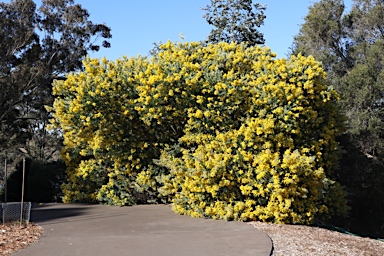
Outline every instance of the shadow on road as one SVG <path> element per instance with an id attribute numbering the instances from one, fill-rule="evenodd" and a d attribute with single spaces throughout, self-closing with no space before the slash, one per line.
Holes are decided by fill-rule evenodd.
<path id="1" fill-rule="evenodd" d="M 55 204 L 44 205 L 34 204 L 32 205 L 30 221 L 36 223 L 40 223 L 49 222 L 54 220 L 56 221 L 62 219 L 73 217 L 81 216 L 85 214 L 87 210 L 87 206 L 85 204 L 84 206 L 78 205 L 71 207 L 66 206 L 68 205 L 59 204 L 55 205 Z"/>

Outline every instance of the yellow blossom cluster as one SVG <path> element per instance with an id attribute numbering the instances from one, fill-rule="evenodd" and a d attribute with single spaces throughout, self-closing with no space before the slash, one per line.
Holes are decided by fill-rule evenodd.
<path id="1" fill-rule="evenodd" d="M 135 108 L 135 102 L 138 95 L 136 87 L 135 76 L 148 62 L 142 57 L 128 59 L 124 58 L 113 62 L 105 60 L 89 59 L 84 60 L 84 72 L 68 74 L 66 81 L 54 81 L 53 93 L 56 97 L 52 110 L 53 116 L 52 125 L 58 127 L 63 131 L 64 143 L 62 155 L 67 165 L 68 182 L 63 186 L 64 195 L 63 202 L 97 202 L 114 205 L 130 205 L 136 202 L 132 195 L 136 185 L 134 181 L 137 174 L 152 164 L 152 159 L 161 155 L 156 136 L 140 118 Z"/>
<path id="2" fill-rule="evenodd" d="M 346 208 L 344 196 L 339 184 L 329 179 L 337 161 L 338 145 L 334 137 L 342 131 L 342 119 L 335 105 L 339 95 L 326 84 L 326 75 L 321 66 L 313 57 L 293 56 L 289 59 L 274 59 L 274 55 L 268 48 L 248 47 L 244 45 L 221 43 L 204 47 L 196 43 L 176 44 L 168 43 L 162 46 L 160 54 L 154 58 L 151 74 L 162 79 L 150 84 L 154 79 L 146 77 L 138 88 L 145 97 L 137 99 L 143 106 L 139 111 L 142 117 L 150 123 L 169 122 L 183 129 L 184 134 L 179 139 L 177 144 L 164 150 L 157 164 L 170 170 L 160 178 L 163 185 L 159 190 L 162 195 L 170 197 L 176 212 L 193 216 L 243 220 L 260 220 L 289 223 L 311 223 L 316 216 L 343 212 Z"/>
<path id="3" fill-rule="evenodd" d="M 57 98 L 52 111 L 54 118 L 52 123 L 63 130 L 65 147 L 62 154 L 68 165 L 69 182 L 64 186 L 66 201 L 82 200 L 86 194 L 94 201 L 117 205 L 135 204 L 134 192 L 150 192 L 169 200 L 176 212 L 197 217 L 244 220 L 259 220 L 283 223 L 312 223 L 315 217 L 342 213 L 346 207 L 343 193 L 339 184 L 330 178 L 337 165 L 338 146 L 335 137 L 343 131 L 342 118 L 335 104 L 339 96 L 325 81 L 326 75 L 321 66 L 313 57 L 293 56 L 289 59 L 275 59 L 275 55 L 266 47 L 249 47 L 245 44 L 225 43 L 212 44 L 192 43 L 176 44 L 169 42 L 160 46 L 159 51 L 151 58 L 125 58 L 112 62 L 105 60 L 85 59 L 84 64 L 86 71 L 68 75 L 67 80 L 54 83 L 54 92 Z"/>

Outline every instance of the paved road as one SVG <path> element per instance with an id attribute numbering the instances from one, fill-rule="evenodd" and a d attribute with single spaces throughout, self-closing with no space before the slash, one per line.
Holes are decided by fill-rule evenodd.
<path id="1" fill-rule="evenodd" d="M 31 221 L 37 223 L 43 227 L 46 232 L 40 240 L 29 247 L 14 254 L 16 256 L 82 256 L 115 255 L 150 256 L 154 255 L 165 256 L 197 256 L 236 255 L 269 256 L 272 249 L 272 242 L 266 234 L 246 223 L 193 218 L 176 214 L 167 205 L 144 205 L 128 207 L 115 207 L 99 205 L 64 204 L 46 204 L 42 206 L 36 205 L 32 208 Z"/>

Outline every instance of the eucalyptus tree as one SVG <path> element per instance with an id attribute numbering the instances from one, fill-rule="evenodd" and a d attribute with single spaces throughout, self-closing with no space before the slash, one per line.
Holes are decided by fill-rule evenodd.
<path id="1" fill-rule="evenodd" d="M 32 0 L 14 0 L 9 3 L 0 2 L 0 152 L 0 157 L 5 154 L 9 155 L 17 151 L 18 147 L 25 146 L 28 141 L 33 141 L 34 148 L 38 147 L 42 158 L 49 158 L 53 151 L 57 150 L 57 145 L 50 143 L 57 137 L 47 133 L 44 129 L 50 117 L 45 108 L 53 103 L 51 84 L 56 79 L 64 79 L 64 74 L 82 69 L 82 60 L 89 51 L 97 51 L 102 47 L 110 47 L 111 29 L 104 24 L 93 23 L 89 18 L 90 14 L 85 8 L 71 0 L 43 0 L 39 9 Z M 37 150 L 30 150 L 31 153 Z"/>
<path id="2" fill-rule="evenodd" d="M 348 133 L 353 139 L 357 145 L 367 157 L 381 160 L 384 153 L 384 122 L 383 107 L 384 85 L 383 79 L 384 75 L 384 25 L 382 21 L 384 17 L 384 2 L 379 0 L 355 0 L 349 14 L 345 10 L 345 6 L 342 0 L 322 0 L 310 7 L 304 23 L 294 41 L 293 53 L 301 53 L 305 55 L 312 55 L 322 62 L 328 74 L 328 79 L 336 88 L 340 94 L 341 100 L 341 106 L 348 118 Z"/>
<path id="3" fill-rule="evenodd" d="M 382 188 L 384 184 L 384 65 L 384 0 L 354 0 L 352 6 L 348 12 L 343 0 L 321 0 L 311 6 L 302 26 L 294 41 L 291 53 L 301 53 L 305 55 L 312 55 L 322 63 L 327 72 L 329 84 L 334 86 L 340 95 L 340 107 L 346 116 L 347 130 L 344 137 L 340 140 L 345 152 L 338 176 L 348 188 L 351 196 L 351 204 L 356 207 L 352 212 L 352 217 L 363 226 L 382 233 L 384 229 L 384 223 L 378 213 L 384 211 L 384 195 Z"/>
<path id="4" fill-rule="evenodd" d="M 206 11 L 203 17 L 207 20 L 208 24 L 214 27 L 208 36 L 207 41 L 211 43 L 217 43 L 222 41 L 227 42 L 246 42 L 251 46 L 264 43 L 265 42 L 263 34 L 258 30 L 263 24 L 266 17 L 264 13 L 266 9 L 266 6 L 258 3 L 255 3 L 251 0 L 211 0 L 211 4 L 202 9 Z"/>

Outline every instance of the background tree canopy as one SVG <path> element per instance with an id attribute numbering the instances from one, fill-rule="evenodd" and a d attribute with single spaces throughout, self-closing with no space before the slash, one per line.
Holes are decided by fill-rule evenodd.
<path id="1" fill-rule="evenodd" d="M 384 5 L 383 1 L 359 0 L 354 1 L 353 7 L 349 13 L 345 13 L 345 7 L 342 0 L 322 0 L 312 6 L 299 33 L 295 38 L 292 52 L 313 56 L 323 63 L 324 67 L 328 74 L 328 79 L 341 96 L 340 106 L 348 118 L 348 133 L 361 151 L 368 157 L 382 162 L 384 154 L 383 98 L 384 94 L 384 26 L 383 22 L 384 12 Z"/>
<path id="2" fill-rule="evenodd" d="M 206 13 L 203 17 L 207 20 L 208 23 L 214 27 L 208 36 L 208 43 L 229 42 L 236 42 L 238 43 L 245 42 L 252 46 L 258 44 L 263 44 L 265 40 L 262 33 L 257 30 L 262 25 L 266 17 L 264 13 L 267 7 L 258 3 L 253 4 L 251 0 L 211 0 L 211 4 L 202 9 L 206 11 Z"/>
<path id="3" fill-rule="evenodd" d="M 0 139 L 0 158 L 14 159 L 19 147 L 26 147 L 31 157 L 42 162 L 52 161 L 52 156 L 60 147 L 60 134 L 45 131 L 49 116 L 44 106 L 51 105 L 53 101 L 51 85 L 54 79 L 64 79 L 64 74 L 82 69 L 82 60 L 88 51 L 97 51 L 100 47 L 97 43 L 97 38 L 103 38 L 101 46 L 106 47 L 111 46 L 106 39 L 111 38 L 110 28 L 105 25 L 92 23 L 89 19 L 89 13 L 83 8 L 72 0 L 43 0 L 39 9 L 32 0 L 14 0 L 9 3 L 0 3 Z"/>
<path id="4" fill-rule="evenodd" d="M 311 55 L 323 63 L 324 67 L 327 72 L 329 84 L 333 85 L 340 95 L 339 106 L 347 118 L 347 131 L 340 141 L 345 152 L 342 159 L 338 177 L 342 184 L 346 185 L 352 210 L 350 220 L 354 229 L 379 234 L 384 232 L 384 220 L 382 216 L 384 209 L 384 111 L 383 99 L 384 90 L 384 2 L 379 0 L 354 0 L 351 9 L 347 14 L 343 0 L 322 0 L 317 2 L 310 8 L 299 33 L 295 38 L 292 50 L 294 54 L 301 53 L 305 55 Z"/>

